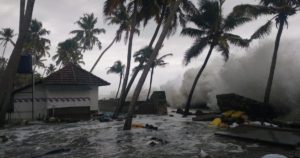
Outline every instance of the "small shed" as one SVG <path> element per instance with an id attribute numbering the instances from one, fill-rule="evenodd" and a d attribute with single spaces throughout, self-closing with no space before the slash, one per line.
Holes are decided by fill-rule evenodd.
<path id="1" fill-rule="evenodd" d="M 98 112 L 98 87 L 110 85 L 111 84 L 104 80 L 81 68 L 80 66 L 70 63 L 61 69 L 53 73 L 44 79 L 35 83 L 34 99 L 32 101 L 32 85 L 28 85 L 19 89 L 15 90 L 12 95 L 12 105 L 11 110 L 9 115 L 11 119 L 22 119 L 31 120 L 33 115 L 35 119 L 42 119 L 53 116 L 58 117 L 62 119 L 88 119 L 92 113 Z"/>

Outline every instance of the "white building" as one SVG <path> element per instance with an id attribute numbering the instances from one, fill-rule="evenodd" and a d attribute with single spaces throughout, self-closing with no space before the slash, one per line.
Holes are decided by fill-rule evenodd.
<path id="1" fill-rule="evenodd" d="M 15 90 L 12 95 L 12 104 L 8 118 L 14 120 L 18 119 L 22 119 L 31 120 L 34 114 L 34 119 L 43 118 L 47 117 L 52 116 L 58 117 L 64 119 L 88 119 L 92 113 L 98 112 L 98 87 L 110 85 L 111 84 L 102 79 L 73 64 L 69 64 L 64 67 L 46 78 L 40 81 L 35 83 L 34 98 L 34 104 L 32 104 L 32 84 L 19 89 Z"/>

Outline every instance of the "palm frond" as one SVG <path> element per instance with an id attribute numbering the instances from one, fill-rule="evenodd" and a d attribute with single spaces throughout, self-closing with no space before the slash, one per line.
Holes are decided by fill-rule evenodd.
<path id="1" fill-rule="evenodd" d="M 273 24 L 271 20 L 269 21 L 258 29 L 258 30 L 254 32 L 255 33 L 251 36 L 251 40 L 255 39 L 259 39 L 264 37 L 270 34 L 271 33 L 272 25 Z"/>
<path id="2" fill-rule="evenodd" d="M 181 35 L 193 37 L 197 37 L 200 38 L 205 35 L 206 32 L 205 31 L 193 28 L 185 28 L 181 31 Z"/>
<path id="3" fill-rule="evenodd" d="M 225 61 L 227 61 L 229 57 L 229 48 L 230 48 L 228 43 L 226 39 L 224 38 L 222 39 L 220 39 L 218 44 L 218 48 L 217 46 L 218 51 L 220 51 L 222 55 L 223 56 Z"/>
<path id="4" fill-rule="evenodd" d="M 209 43 L 208 38 L 199 38 L 201 39 L 197 39 L 193 44 L 192 47 L 189 48 L 185 53 L 184 57 L 184 61 L 185 65 L 189 64 L 192 58 L 196 57 L 201 54 L 203 50 Z"/>
<path id="5" fill-rule="evenodd" d="M 252 19 L 250 17 L 246 17 L 235 14 L 237 13 L 231 12 L 233 13 L 230 13 L 224 21 L 223 27 L 224 29 L 224 31 L 230 31 L 232 30 L 238 26 L 239 26 L 247 22 L 250 22 Z"/>
<path id="6" fill-rule="evenodd" d="M 224 37 L 226 41 L 227 39 L 231 44 L 241 47 L 248 47 L 249 45 L 251 40 L 249 39 L 244 39 L 237 35 L 236 35 L 229 33 L 224 33 Z"/>
<path id="7" fill-rule="evenodd" d="M 233 10 L 233 11 L 236 15 L 240 15 L 252 18 L 256 18 L 260 16 L 265 15 L 275 14 L 274 10 L 266 6 L 259 5 L 243 4 L 241 5 L 235 6 Z"/>

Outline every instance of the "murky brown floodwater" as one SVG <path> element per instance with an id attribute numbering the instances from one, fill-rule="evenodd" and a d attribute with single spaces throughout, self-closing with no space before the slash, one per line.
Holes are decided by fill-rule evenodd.
<path id="1" fill-rule="evenodd" d="M 9 137 L 9 141 L 5 143 L 0 143 L 0 158 L 5 157 L 9 158 L 14 157 L 26 158 L 39 156 L 52 150 L 64 148 L 70 150 L 62 153 L 49 155 L 42 158 L 53 158 L 70 157 L 74 158 L 79 157 L 128 158 L 197 158 L 198 153 L 203 150 L 211 155 L 215 158 L 259 158 L 265 154 L 274 153 L 282 154 L 290 157 L 295 156 L 300 156 L 300 149 L 293 150 L 280 147 L 275 147 L 249 142 L 238 141 L 231 139 L 215 136 L 214 132 L 216 129 L 208 127 L 208 123 L 204 122 L 193 122 L 190 118 L 182 118 L 179 114 L 174 114 L 174 117 L 166 116 L 138 116 L 134 119 L 134 123 L 152 124 L 159 127 L 157 131 L 142 129 L 133 129 L 130 131 L 122 131 L 123 122 L 113 121 L 115 122 L 101 123 L 97 121 L 92 121 L 64 124 L 55 124 L 51 125 L 47 124 L 34 125 L 0 130 L 0 135 L 5 135 Z M 167 144 L 159 144 L 151 147 L 148 143 L 152 137 L 160 138 L 168 142 Z"/>

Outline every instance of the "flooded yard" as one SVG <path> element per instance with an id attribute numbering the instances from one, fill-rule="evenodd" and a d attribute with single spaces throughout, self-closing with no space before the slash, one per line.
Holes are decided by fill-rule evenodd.
<path id="1" fill-rule="evenodd" d="M 8 158 L 15 157 L 25 158 L 30 157 L 45 157 L 49 158 L 72 157 L 99 157 L 126 158 L 130 157 L 135 158 L 181 158 L 185 157 L 190 158 L 197 158 L 202 149 L 214 158 L 259 158 L 266 154 L 274 153 L 281 154 L 290 157 L 295 157 L 300 155 L 300 149 L 292 149 L 270 146 L 253 142 L 237 141 L 237 140 L 215 136 L 214 133 L 217 129 L 208 126 L 208 122 L 195 122 L 191 121 L 191 117 L 183 118 L 180 115 L 172 113 L 175 117 L 166 116 L 140 115 L 135 118 L 133 122 L 143 124 L 151 124 L 158 127 L 158 131 L 141 128 L 134 128 L 130 131 L 122 131 L 124 121 L 117 121 L 101 123 L 98 121 L 90 121 L 74 123 L 48 124 L 41 124 L 19 127 L 15 127 L 3 130 L 0 130 L 0 135 L 4 135 L 8 137 L 8 141 L 0 144 L 0 157 Z M 165 142 L 151 146 L 149 142 L 151 142 L 151 138 L 159 138 Z M 46 152 L 61 149 L 61 152 L 45 155 Z"/>

